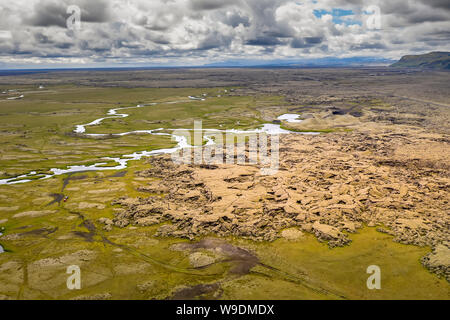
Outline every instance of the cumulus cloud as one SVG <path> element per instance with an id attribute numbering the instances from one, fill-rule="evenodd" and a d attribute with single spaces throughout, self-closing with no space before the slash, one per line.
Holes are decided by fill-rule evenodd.
<path id="1" fill-rule="evenodd" d="M 343 57 L 356 56 L 370 56 L 397 58 L 407 53 L 450 50 L 450 2 L 446 0 L 409 0 L 401 1 L 379 0 L 306 0 L 302 1 L 286 0 L 75 0 L 17 0 L 13 2 L 0 0 L 0 63 L 5 66 L 54 64 L 75 65 L 112 65 L 117 64 L 140 65 L 169 65 L 192 64 L 196 65 L 230 59 L 247 59 L 258 60 L 308 58 L 331 56 Z M 81 29 L 76 31 L 67 29 L 68 5 L 77 5 L 81 11 Z M 380 9 L 381 28 L 371 28 L 368 22 L 372 13 L 367 11 L 370 6 Z"/>

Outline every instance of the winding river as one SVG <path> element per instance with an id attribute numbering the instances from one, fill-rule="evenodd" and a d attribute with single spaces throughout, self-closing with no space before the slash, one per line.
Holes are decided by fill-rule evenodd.
<path id="1" fill-rule="evenodd" d="M 108 111 L 106 117 L 103 117 L 86 124 L 76 125 L 74 132 L 78 134 L 90 137 L 115 136 L 123 136 L 133 134 L 144 134 L 166 136 L 170 136 L 177 144 L 174 148 L 162 149 L 147 151 L 136 152 L 132 154 L 126 154 L 116 158 L 106 157 L 102 158 L 103 162 L 96 163 L 92 165 L 75 165 L 64 168 L 54 168 L 50 169 L 48 174 L 44 174 L 33 171 L 29 173 L 12 178 L 0 179 L 0 185 L 5 185 L 20 184 L 38 180 L 48 179 L 52 177 L 70 173 L 93 171 L 120 170 L 127 168 L 129 161 L 135 160 L 139 160 L 146 157 L 164 154 L 170 154 L 184 148 L 194 147 L 188 144 L 186 137 L 163 132 L 163 131 L 186 130 L 192 131 L 194 129 L 168 129 L 140 130 L 114 134 L 86 134 L 86 127 L 100 125 L 105 119 L 125 118 L 130 115 L 125 113 L 119 113 L 125 110 L 141 108 L 158 105 L 157 103 L 152 103 L 131 107 L 115 108 Z M 215 143 L 209 135 L 221 132 L 222 133 L 244 134 L 255 133 L 265 133 L 269 135 L 295 133 L 281 128 L 280 124 L 264 124 L 261 128 L 247 131 L 231 129 L 232 130 L 208 129 L 203 129 L 204 137 L 207 141 L 207 145 L 211 145 Z M 291 114 L 279 116 L 278 120 L 290 122 L 302 122 L 298 119 L 299 115 Z M 105 167 L 111 161 L 115 162 L 118 165 Z M 186 101 L 176 101 L 172 102 L 167 102 L 164 104 L 171 104 L 180 103 Z M 318 134 L 311 132 L 306 132 L 300 134 Z M 206 100 L 201 98 L 197 100 Z"/>

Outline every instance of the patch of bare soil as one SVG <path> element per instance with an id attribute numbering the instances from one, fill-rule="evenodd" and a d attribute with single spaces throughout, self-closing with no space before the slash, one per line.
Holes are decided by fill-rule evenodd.
<path id="1" fill-rule="evenodd" d="M 54 199 L 52 201 L 47 204 L 47 206 L 49 206 L 56 203 L 57 203 L 59 206 L 61 202 L 64 198 L 65 197 L 64 194 L 58 193 L 53 193 L 49 195 Z"/>
<path id="2" fill-rule="evenodd" d="M 173 250 L 182 251 L 189 250 L 193 251 L 201 249 L 210 250 L 216 254 L 226 257 L 225 261 L 230 262 L 234 265 L 229 271 L 231 274 L 242 275 L 248 274 L 253 267 L 259 264 L 259 260 L 254 254 L 247 250 L 239 247 L 234 246 L 229 243 L 219 239 L 207 238 L 195 243 L 183 243 L 177 244 L 172 247 Z M 194 268 L 203 268 L 208 265 L 201 265 Z M 213 260 L 209 265 L 213 264 L 215 261 Z M 194 254 L 199 254 L 199 252 L 195 252 Z"/>
<path id="3" fill-rule="evenodd" d="M 172 300 L 188 300 L 197 299 L 200 297 L 205 298 L 204 295 L 216 293 L 220 288 L 220 286 L 217 282 L 212 284 L 202 284 L 191 287 L 186 287 L 178 289 L 170 298 Z M 214 296 L 214 299 L 220 298 L 221 293 L 220 291 L 219 296 Z"/>

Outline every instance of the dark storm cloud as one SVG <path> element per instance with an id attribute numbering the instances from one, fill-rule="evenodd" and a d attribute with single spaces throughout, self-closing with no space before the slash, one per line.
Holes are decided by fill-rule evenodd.
<path id="1" fill-rule="evenodd" d="M 246 41 L 246 44 L 252 46 L 273 46 L 282 44 L 282 43 L 278 38 L 270 37 L 257 37 L 259 38 L 251 39 Z"/>
<path id="2" fill-rule="evenodd" d="M 292 40 L 291 45 L 292 48 L 310 48 L 318 45 L 322 43 L 323 39 L 322 37 L 308 37 L 304 38 L 296 38 Z"/>
<path id="3" fill-rule="evenodd" d="M 59 43 L 53 44 L 56 48 L 63 49 L 69 49 L 73 47 L 73 43 L 65 42 L 67 43 Z"/>
<path id="4" fill-rule="evenodd" d="M 406 2 L 402 1 L 383 1 L 380 6 L 383 14 L 389 14 L 393 15 L 400 20 L 408 21 L 408 24 L 413 24 L 426 22 L 447 21 L 450 19 L 450 1 L 446 0 L 443 1 L 439 0 L 424 0 L 420 1 L 416 0 L 417 1 L 410 1 Z"/>
<path id="5" fill-rule="evenodd" d="M 445 9 L 450 11 L 450 1 L 448 0 L 423 0 L 422 2 L 425 4 L 435 8 L 441 9 Z"/>
<path id="6" fill-rule="evenodd" d="M 34 14 L 29 18 L 25 20 L 29 25 L 34 26 L 40 26 L 42 27 L 53 26 L 66 27 L 66 21 L 68 16 L 66 12 L 67 8 L 64 3 L 48 2 L 40 2 L 34 6 Z"/>
<path id="7" fill-rule="evenodd" d="M 223 47 L 228 47 L 232 40 L 232 38 L 231 37 L 227 37 L 223 35 L 216 31 L 217 32 L 211 33 L 204 39 L 200 42 L 197 48 L 199 50 L 206 50 L 218 48 Z"/>
<path id="8" fill-rule="evenodd" d="M 351 45 L 351 50 L 359 50 L 370 49 L 374 49 L 378 50 L 385 49 L 387 48 L 385 44 L 381 43 L 371 43 L 365 42 L 367 43 L 363 43 Z"/>
<path id="9" fill-rule="evenodd" d="M 53 41 L 50 41 L 48 36 L 47 36 L 42 33 L 38 32 L 39 33 L 34 34 L 34 37 L 38 43 L 45 44 L 53 43 Z"/>
<path id="10" fill-rule="evenodd" d="M 109 3 L 105 0 L 99 0 L 95 1 L 81 0 L 68 2 L 62 1 L 46 0 L 42 0 L 34 4 L 34 11 L 32 15 L 24 18 L 24 22 L 32 26 L 46 27 L 51 26 L 66 27 L 66 21 L 70 14 L 67 13 L 67 9 L 69 5 L 76 5 L 80 7 L 83 22 L 99 23 L 108 21 L 109 17 Z"/>
<path id="11" fill-rule="evenodd" d="M 264 36 L 274 38 L 289 38 L 293 37 L 294 33 L 289 29 L 273 29 L 275 30 L 270 30 L 263 32 Z"/>
<path id="12" fill-rule="evenodd" d="M 407 19 L 408 23 L 413 24 L 415 24 L 427 22 L 431 22 L 448 21 L 449 19 L 449 14 L 444 12 L 413 12 L 415 13 L 409 15 Z"/>
<path id="13" fill-rule="evenodd" d="M 222 8 L 237 4 L 241 2 L 238 0 L 190 0 L 190 7 L 194 10 L 213 10 Z"/>
<path id="14" fill-rule="evenodd" d="M 110 5 L 108 0 L 86 0 L 78 2 L 82 12 L 83 21 L 87 22 L 98 23 L 108 22 L 111 18 L 110 13 Z M 71 1 L 70 4 L 76 4 L 76 1 Z"/>
<path id="15" fill-rule="evenodd" d="M 321 37 L 306 37 L 305 40 L 307 44 L 311 44 L 315 45 L 320 44 L 323 40 L 323 38 Z"/>
<path id="16" fill-rule="evenodd" d="M 149 32 L 149 33 L 145 35 L 145 39 L 146 39 L 153 42 L 154 43 L 163 45 L 167 45 L 171 43 L 170 42 L 163 34 L 156 32 Z"/>

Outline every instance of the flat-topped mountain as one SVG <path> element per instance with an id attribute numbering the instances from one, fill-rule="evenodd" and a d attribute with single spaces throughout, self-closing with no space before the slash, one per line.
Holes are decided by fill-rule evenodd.
<path id="1" fill-rule="evenodd" d="M 432 52 L 427 54 L 419 55 L 408 55 L 403 57 L 397 62 L 392 65 L 392 67 L 418 68 L 443 69 L 450 70 L 450 52 Z"/>

